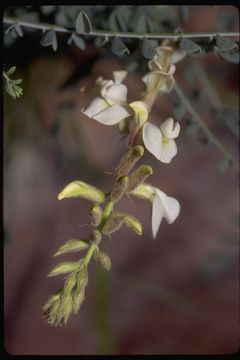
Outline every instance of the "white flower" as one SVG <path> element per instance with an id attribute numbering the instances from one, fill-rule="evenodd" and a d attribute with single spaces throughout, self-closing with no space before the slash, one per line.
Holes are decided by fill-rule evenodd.
<path id="1" fill-rule="evenodd" d="M 163 192 L 160 190 L 154 187 L 156 194 L 153 201 L 152 208 L 152 229 L 153 237 L 155 238 L 159 229 L 163 216 L 169 224 L 171 224 L 175 221 L 178 216 L 180 212 L 180 205 L 178 201 L 174 198 L 168 196 Z"/>
<path id="2" fill-rule="evenodd" d="M 126 104 L 127 98 L 127 87 L 120 82 L 126 77 L 126 71 L 115 71 L 114 74 L 114 80 L 105 80 L 102 78 L 98 78 L 96 82 L 101 88 L 100 92 L 100 96 L 94 99 L 88 107 L 81 110 L 85 115 L 105 125 L 114 125 L 118 123 L 122 120 L 128 117 L 132 112 L 131 108 Z"/>
<path id="3" fill-rule="evenodd" d="M 144 144 L 148 151 L 154 155 L 157 159 L 164 163 L 170 163 L 172 159 L 177 153 L 177 147 L 174 139 L 178 137 L 180 130 L 180 126 L 177 121 L 174 126 L 174 120 L 171 118 L 167 118 L 164 122 L 159 128 L 155 125 L 151 123 L 146 122 L 143 127 L 142 136 Z"/>
<path id="4" fill-rule="evenodd" d="M 148 92 L 150 92 L 155 89 L 162 92 L 170 92 L 172 89 L 175 83 L 173 75 L 175 72 L 176 68 L 174 64 L 180 61 L 186 56 L 186 52 L 179 50 L 175 50 L 168 46 L 162 46 L 156 48 L 156 55 L 148 63 L 149 68 L 152 72 L 147 73 L 142 79 L 146 85 Z"/>
<path id="5" fill-rule="evenodd" d="M 152 232 L 154 239 L 158 232 L 163 216 L 169 224 L 173 223 L 179 215 L 180 211 L 180 205 L 178 201 L 174 198 L 167 196 L 164 192 L 157 188 L 145 183 L 138 186 L 137 188 L 130 192 L 130 194 L 134 195 L 141 198 L 150 200 L 152 203 Z"/>

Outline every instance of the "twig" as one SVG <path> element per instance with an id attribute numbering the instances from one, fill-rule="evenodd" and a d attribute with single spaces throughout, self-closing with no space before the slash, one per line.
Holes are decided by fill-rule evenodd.
<path id="1" fill-rule="evenodd" d="M 213 87 L 204 69 L 199 63 L 200 62 L 192 61 L 192 64 L 195 74 L 196 75 L 204 90 L 207 94 L 214 107 L 218 110 L 222 109 L 225 106 Z"/>
<path id="2" fill-rule="evenodd" d="M 177 40 L 183 38 L 210 38 L 214 37 L 218 35 L 222 36 L 235 37 L 240 35 L 240 32 L 229 32 L 213 33 L 209 32 L 189 33 L 174 34 L 170 33 L 154 34 L 148 33 L 142 34 L 131 32 L 112 32 L 101 30 L 96 30 L 82 35 L 91 36 L 116 37 L 129 38 L 135 38 L 142 39 L 146 38 L 159 39 L 172 39 Z M 37 29 L 48 30 L 55 30 L 56 32 L 71 33 L 75 33 L 75 31 L 54 24 L 40 23 L 34 23 L 20 20 L 20 19 L 8 17 L 4 17 L 3 22 L 7 24 L 13 24 L 17 23 L 24 27 L 28 27 Z"/>
<path id="3" fill-rule="evenodd" d="M 189 101 L 187 97 L 177 83 L 175 83 L 175 85 L 174 89 L 177 94 L 189 112 L 193 117 L 193 119 L 199 126 L 206 135 L 210 142 L 214 144 L 221 151 L 225 157 L 227 159 L 233 164 L 238 171 L 239 171 L 239 164 L 220 141 L 212 132 L 207 126 L 201 117 L 197 112 Z"/>

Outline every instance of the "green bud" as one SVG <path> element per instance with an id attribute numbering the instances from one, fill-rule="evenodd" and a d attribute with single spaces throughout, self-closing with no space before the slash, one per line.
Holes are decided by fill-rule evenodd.
<path id="1" fill-rule="evenodd" d="M 46 322 L 51 325 L 56 324 L 57 318 L 58 316 L 61 299 L 60 291 L 50 297 L 46 304 L 43 307 L 43 317 L 46 318 Z"/>
<path id="2" fill-rule="evenodd" d="M 98 205 L 94 205 L 90 210 L 90 225 L 94 226 L 98 226 L 101 222 L 102 218 L 102 210 L 100 206 Z"/>
<path id="3" fill-rule="evenodd" d="M 67 273 L 71 272 L 78 269 L 80 266 L 80 265 L 79 261 L 74 261 L 72 262 L 64 262 L 57 265 L 47 276 L 50 277 Z"/>
<path id="4" fill-rule="evenodd" d="M 140 198 L 149 200 L 152 202 L 154 199 L 156 193 L 155 192 L 154 188 L 150 185 L 143 183 L 142 183 L 133 190 L 128 193 L 130 194 Z"/>
<path id="5" fill-rule="evenodd" d="M 72 309 L 72 294 L 63 294 L 61 298 L 61 302 L 59 307 L 58 309 L 56 321 L 55 325 L 64 324 L 66 324 L 70 315 L 71 315 Z"/>
<path id="6" fill-rule="evenodd" d="M 120 212 L 113 212 L 112 214 L 113 218 L 117 219 L 123 219 L 125 225 L 127 225 L 132 230 L 139 235 L 142 235 L 142 225 L 140 221 L 132 215 Z"/>
<path id="7" fill-rule="evenodd" d="M 71 293 L 73 289 L 76 284 L 77 280 L 76 272 L 73 271 L 69 276 L 68 274 L 67 280 L 65 282 L 64 287 L 62 292 L 64 295 L 68 295 L 71 294 Z"/>
<path id="8" fill-rule="evenodd" d="M 102 238 L 102 235 L 100 231 L 96 229 L 94 230 L 93 230 L 90 236 L 90 241 L 93 243 L 98 245 L 100 242 Z"/>
<path id="9" fill-rule="evenodd" d="M 112 270 L 111 269 L 111 261 L 108 255 L 105 253 L 99 250 L 95 250 L 94 254 L 94 258 L 95 260 L 100 262 L 103 267 L 108 271 Z"/>
<path id="10" fill-rule="evenodd" d="M 147 177 L 153 173 L 152 167 L 147 165 L 141 165 L 132 173 L 131 173 L 129 177 L 129 181 L 128 192 L 134 190 L 134 189 L 145 181 Z"/>
<path id="11" fill-rule="evenodd" d="M 72 309 L 75 314 L 79 311 L 80 307 L 83 302 L 85 297 L 85 293 L 84 289 L 80 289 L 82 290 L 80 292 L 76 292 L 73 294 L 72 305 Z"/>
<path id="12" fill-rule="evenodd" d="M 70 183 L 58 194 L 58 199 L 61 200 L 65 198 L 77 197 L 81 197 L 93 202 L 97 203 L 101 203 L 105 200 L 105 196 L 103 192 L 100 190 L 88 184 L 81 181 L 74 181 Z"/>
<path id="13" fill-rule="evenodd" d="M 78 312 L 81 305 L 84 299 L 85 295 L 85 288 L 88 282 L 88 276 L 87 269 L 84 265 L 78 273 L 77 276 L 77 285 L 75 291 L 73 292 L 72 303 L 73 312 L 76 314 Z"/>
<path id="14" fill-rule="evenodd" d="M 144 152 L 144 148 L 140 145 L 137 145 L 132 148 L 130 148 L 126 154 L 121 158 L 118 166 L 116 169 L 116 174 L 117 178 L 128 174 L 134 166 L 139 159 L 143 156 Z"/>
<path id="15" fill-rule="evenodd" d="M 124 219 L 122 218 L 115 218 L 111 216 L 110 216 L 104 226 L 103 225 L 102 233 L 106 235 L 109 235 L 119 230 L 123 224 L 124 223 Z"/>
<path id="16" fill-rule="evenodd" d="M 128 187 L 129 183 L 128 177 L 127 176 L 123 176 L 119 178 L 115 181 L 115 183 L 113 189 L 110 196 L 112 201 L 116 202 L 120 200 L 121 198 L 125 193 Z"/>
<path id="17" fill-rule="evenodd" d="M 128 118 L 121 120 L 118 124 L 118 128 L 120 133 L 124 134 L 128 134 L 129 132 L 129 119 Z"/>
<path id="18" fill-rule="evenodd" d="M 70 239 L 72 240 L 68 240 L 65 244 L 60 247 L 58 251 L 53 255 L 56 256 L 67 253 L 72 252 L 81 251 L 86 249 L 90 246 L 89 245 L 86 240 Z"/>

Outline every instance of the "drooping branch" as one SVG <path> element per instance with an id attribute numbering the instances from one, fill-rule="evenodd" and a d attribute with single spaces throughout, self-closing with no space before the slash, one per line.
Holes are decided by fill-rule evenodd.
<path id="1" fill-rule="evenodd" d="M 145 39 L 143 38 L 160 39 L 169 39 L 178 40 L 182 38 L 212 38 L 218 35 L 220 36 L 235 37 L 239 36 L 240 34 L 239 32 L 209 32 L 187 33 L 176 34 L 168 33 L 157 33 L 153 34 L 151 33 L 147 33 L 141 34 L 133 32 L 114 32 L 102 30 L 95 30 L 88 33 L 82 35 L 92 36 L 113 37 L 130 38 Z M 9 17 L 4 17 L 2 21 L 6 24 L 19 24 L 20 26 L 44 30 L 53 30 L 57 32 L 67 33 L 71 34 L 75 33 L 75 30 L 71 30 L 59 25 L 43 23 L 35 23 L 27 21 L 24 21 L 20 19 Z"/>
<path id="2" fill-rule="evenodd" d="M 174 89 L 176 93 L 179 97 L 187 109 L 188 111 L 193 117 L 192 119 L 198 124 L 201 129 L 205 134 L 210 142 L 214 144 L 223 154 L 225 158 L 229 160 L 235 167 L 239 172 L 239 165 L 236 159 L 229 152 L 221 142 L 212 132 L 207 126 L 204 121 L 192 105 L 183 91 L 180 86 L 176 83 Z"/>

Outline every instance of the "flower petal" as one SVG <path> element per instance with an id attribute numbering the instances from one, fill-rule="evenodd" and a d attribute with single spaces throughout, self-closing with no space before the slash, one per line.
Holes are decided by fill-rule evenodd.
<path id="1" fill-rule="evenodd" d="M 87 108 L 81 110 L 81 112 L 85 114 L 87 116 L 91 118 L 95 115 L 107 108 L 109 106 L 105 100 L 100 97 L 96 97 Z"/>
<path id="2" fill-rule="evenodd" d="M 173 75 L 174 74 L 176 70 L 176 66 L 173 64 L 171 64 L 168 72 L 169 75 Z"/>
<path id="3" fill-rule="evenodd" d="M 165 193 L 160 190 L 156 188 L 155 189 L 156 193 L 156 197 L 157 197 L 160 199 L 162 207 L 163 214 L 163 218 L 164 216 L 169 224 L 170 224 L 174 222 L 178 216 L 180 212 L 180 205 L 178 201 L 175 198 L 167 196 Z"/>
<path id="4" fill-rule="evenodd" d="M 153 201 L 152 210 L 152 229 L 153 237 L 155 238 L 162 220 L 162 217 L 166 218 L 166 221 L 170 224 L 174 222 L 178 216 L 180 212 L 180 205 L 178 201 L 174 198 L 168 196 L 163 192 L 154 186 L 153 188 L 156 194 L 155 197 Z"/>
<path id="5" fill-rule="evenodd" d="M 151 123 L 148 122 L 144 124 L 143 129 L 142 135 L 144 144 L 148 151 L 154 155 L 157 159 L 160 159 L 162 151 L 162 135 L 160 129 L 155 125 Z"/>
<path id="6" fill-rule="evenodd" d="M 161 198 L 156 194 L 153 201 L 152 210 L 152 232 L 154 239 L 156 236 L 158 231 L 162 220 L 163 214 L 163 208 Z"/>
<path id="7" fill-rule="evenodd" d="M 164 163 L 170 163 L 172 159 L 177 153 L 177 147 L 175 142 L 173 139 L 169 139 L 165 138 L 163 140 L 162 149 L 161 156 L 160 154 L 159 160 Z"/>
<path id="8" fill-rule="evenodd" d="M 174 64 L 180 61 L 185 57 L 187 53 L 185 51 L 181 50 L 175 50 L 172 55 L 172 59 L 171 60 L 173 64 Z"/>
<path id="9" fill-rule="evenodd" d="M 148 66 L 151 71 L 163 71 L 162 65 L 156 60 L 153 59 L 148 62 Z"/>
<path id="10" fill-rule="evenodd" d="M 148 111 L 146 103 L 142 101 L 136 101 L 129 104 L 129 106 L 133 109 L 135 114 L 135 118 L 140 127 L 142 127 L 147 120 L 148 118 Z"/>
<path id="11" fill-rule="evenodd" d="M 151 90 L 158 86 L 159 81 L 160 77 L 158 72 L 148 72 L 143 78 L 142 76 L 142 80 L 146 85 L 148 91 L 151 92 Z"/>
<path id="12" fill-rule="evenodd" d="M 123 84 L 119 84 L 117 85 L 110 85 L 112 86 L 107 85 L 102 89 L 101 94 L 110 105 L 113 105 L 119 103 L 126 103 L 127 99 L 127 91 L 128 91 L 127 87 Z"/>
<path id="13" fill-rule="evenodd" d="M 163 84 L 160 88 L 160 92 L 163 93 L 170 93 L 173 88 L 175 84 L 175 81 L 173 76 L 167 76 Z"/>
<path id="14" fill-rule="evenodd" d="M 174 125 L 174 121 L 173 118 L 168 118 L 161 124 L 160 128 L 164 136 L 165 137 L 170 139 L 174 139 L 174 138 L 178 137 L 180 130 L 180 125 L 177 121 Z"/>
<path id="15" fill-rule="evenodd" d="M 121 84 L 123 80 L 124 80 L 127 75 L 127 71 L 123 70 L 119 71 L 115 71 L 113 72 L 114 82 L 116 85 Z"/>
<path id="16" fill-rule="evenodd" d="M 111 106 L 99 113 L 95 116 L 93 116 L 94 119 L 102 124 L 107 125 L 114 125 L 118 123 L 122 120 L 126 118 L 130 115 L 132 110 L 126 106 L 118 104 L 114 104 L 116 105 Z"/>

